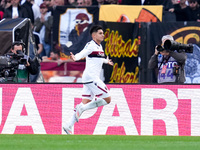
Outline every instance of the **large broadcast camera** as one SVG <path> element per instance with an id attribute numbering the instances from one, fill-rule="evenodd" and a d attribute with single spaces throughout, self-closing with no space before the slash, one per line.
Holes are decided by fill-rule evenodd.
<path id="1" fill-rule="evenodd" d="M 173 51 L 177 50 L 177 52 L 180 52 L 193 53 L 193 45 L 191 44 L 184 44 L 171 40 L 166 40 L 164 43 L 164 48 L 160 45 L 157 46 L 157 49 L 159 52 L 165 50 Z"/>
<path id="2" fill-rule="evenodd" d="M 24 55 L 22 51 L 21 50 L 17 50 L 17 54 L 11 53 L 7 53 L 6 56 L 0 56 L 0 82 L 14 82 L 14 79 L 16 75 L 16 71 L 18 68 L 19 64 L 21 64 L 25 65 L 27 63 L 27 59 L 24 59 Z"/>

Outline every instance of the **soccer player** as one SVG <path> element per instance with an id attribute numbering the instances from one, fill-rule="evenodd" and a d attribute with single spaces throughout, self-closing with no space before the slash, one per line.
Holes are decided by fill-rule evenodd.
<path id="1" fill-rule="evenodd" d="M 92 39 L 91 41 L 87 43 L 83 50 L 75 55 L 71 52 L 71 57 L 73 61 L 77 61 L 81 59 L 86 57 L 86 67 L 83 74 L 82 79 L 83 85 L 82 102 L 76 106 L 74 113 L 69 123 L 68 123 L 63 127 L 64 131 L 68 134 L 72 134 L 72 128 L 76 121 L 77 122 L 78 122 L 81 115 L 84 111 L 98 107 L 109 104 L 111 101 L 111 97 L 109 93 L 109 91 L 105 84 L 100 78 L 100 74 L 102 67 L 103 63 L 109 64 L 109 65 L 113 66 L 113 64 L 112 60 L 107 57 L 105 60 L 104 56 L 104 52 L 101 43 L 104 39 L 104 33 L 102 27 L 99 25 L 95 25 L 91 27 L 90 32 Z"/>

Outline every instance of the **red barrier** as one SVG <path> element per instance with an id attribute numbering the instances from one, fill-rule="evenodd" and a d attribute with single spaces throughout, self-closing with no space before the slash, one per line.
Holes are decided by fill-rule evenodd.
<path id="1" fill-rule="evenodd" d="M 58 65 L 56 62 L 42 62 L 40 63 L 41 67 L 42 72 L 43 71 L 50 70 L 65 71 L 65 70 L 72 71 L 76 70 L 77 71 L 83 71 L 85 68 L 85 62 L 70 62 L 64 63 L 59 66 Z"/>
<path id="2" fill-rule="evenodd" d="M 45 82 L 68 83 L 81 83 L 83 70 L 85 69 L 85 62 L 72 62 L 62 63 L 62 64 L 58 66 L 57 62 L 42 62 L 40 63 L 41 67 L 41 71 Z"/>

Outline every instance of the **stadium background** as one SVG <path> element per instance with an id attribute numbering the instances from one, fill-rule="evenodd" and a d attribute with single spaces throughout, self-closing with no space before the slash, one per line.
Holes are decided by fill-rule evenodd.
<path id="1" fill-rule="evenodd" d="M 147 68 L 149 59 L 154 52 L 155 46 L 161 44 L 161 40 L 162 36 L 168 34 L 172 35 L 177 42 L 186 44 L 190 43 L 195 44 L 193 54 L 187 54 L 189 59 L 188 60 L 185 67 L 187 80 L 186 83 L 200 83 L 198 67 L 200 62 L 199 59 L 199 32 L 200 30 L 198 22 L 176 22 L 171 19 L 166 20 L 171 14 L 166 13 L 161 6 L 131 6 L 109 5 L 104 5 L 100 7 L 88 7 L 79 9 L 65 6 L 60 6 L 56 8 L 54 15 L 53 41 L 62 47 L 61 55 L 66 58 L 71 50 L 75 54 L 82 49 L 87 41 L 91 40 L 89 33 L 89 27 L 95 23 L 101 24 L 104 28 L 105 38 L 104 42 L 102 43 L 106 54 L 114 61 L 114 67 L 104 66 L 103 78 L 106 83 L 156 83 L 156 76 L 154 71 Z M 80 26 L 75 23 L 80 14 L 88 15 L 88 28 L 78 36 L 74 30 L 77 29 L 82 30 L 81 25 Z M 70 47 L 68 41 L 72 33 L 74 37 L 77 37 L 75 41 L 71 40 L 72 44 Z M 80 80 L 67 80 L 64 82 L 80 82 Z M 69 19 L 73 21 L 68 21 Z"/>

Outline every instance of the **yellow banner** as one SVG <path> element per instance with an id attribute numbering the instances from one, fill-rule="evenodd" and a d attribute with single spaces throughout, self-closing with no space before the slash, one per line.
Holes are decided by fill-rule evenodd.
<path id="1" fill-rule="evenodd" d="M 113 22 L 152 22 L 160 22 L 162 21 L 163 7 L 162 5 L 150 6 L 138 6 L 118 5 L 101 5 L 99 15 L 99 20 Z"/>

